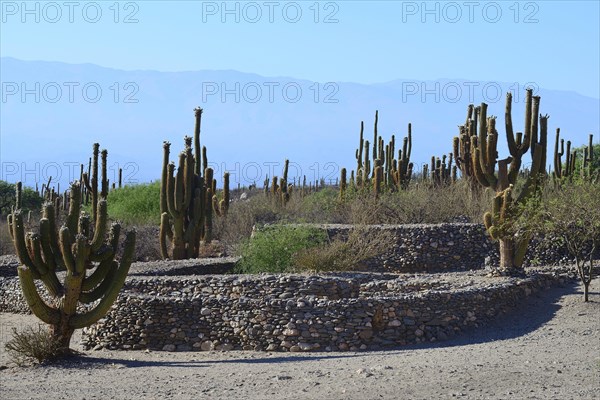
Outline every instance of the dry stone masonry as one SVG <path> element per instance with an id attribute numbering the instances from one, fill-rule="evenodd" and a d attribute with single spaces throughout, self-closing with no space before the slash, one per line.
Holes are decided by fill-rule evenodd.
<path id="1" fill-rule="evenodd" d="M 84 344 L 89 348 L 165 350 L 169 351 L 246 349 L 272 351 L 326 351 L 369 350 L 414 343 L 444 340 L 513 308 L 532 292 L 568 279 L 554 272 L 533 273 L 527 278 L 487 278 L 484 264 L 493 264 L 496 257 L 496 245 L 488 239 L 481 224 L 450 223 L 433 225 L 371 226 L 372 230 L 388 230 L 392 238 L 388 251 L 368 262 L 370 273 L 341 273 L 316 276 L 300 275 L 221 275 L 232 270 L 235 258 L 207 261 L 194 260 L 135 263 L 119 297 L 105 318 L 84 331 Z M 29 313 L 20 289 L 14 259 L 0 261 L 0 312 Z M 535 240 L 530 247 L 530 264 L 550 265 L 565 261 L 565 252 L 550 241 Z M 320 225 L 331 238 L 348 236 L 351 225 Z"/>
<path id="2" fill-rule="evenodd" d="M 484 274 L 463 272 L 428 276 L 401 275 L 392 279 L 388 276 L 364 274 L 341 276 L 305 276 L 301 275 L 219 276 L 179 279 L 132 280 L 107 317 L 84 332 L 85 347 L 97 349 L 145 349 L 171 351 L 227 350 L 236 349 L 267 351 L 322 351 L 371 350 L 406 344 L 444 340 L 515 307 L 529 294 L 566 279 L 549 273 L 535 273 L 527 278 L 487 278 Z"/>

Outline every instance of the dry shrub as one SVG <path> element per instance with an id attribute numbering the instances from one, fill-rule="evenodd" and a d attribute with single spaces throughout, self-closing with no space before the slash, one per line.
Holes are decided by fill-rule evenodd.
<path id="1" fill-rule="evenodd" d="M 300 189 L 294 189 L 288 201 L 284 206 L 278 197 L 266 196 L 262 190 L 254 190 L 245 192 L 248 197 L 244 200 L 235 199 L 230 206 L 228 215 L 224 217 L 214 217 L 213 223 L 215 236 L 227 246 L 230 253 L 235 252 L 235 248 L 252 234 L 253 227 L 277 223 L 320 223 L 324 222 L 333 223 L 342 223 L 346 221 L 342 216 L 345 208 L 338 203 L 338 190 L 331 188 L 325 188 L 315 193 L 301 195 Z"/>
<path id="2" fill-rule="evenodd" d="M 39 323 L 36 331 L 33 327 L 28 327 L 21 331 L 17 331 L 17 329 L 13 327 L 13 338 L 8 341 L 4 344 L 11 361 L 17 365 L 22 366 L 36 362 L 41 363 L 45 361 L 51 361 L 69 354 L 70 350 L 61 347 L 60 342 L 50 334 L 47 327 Z"/>
<path id="3" fill-rule="evenodd" d="M 13 243 L 8 229 L 8 225 L 7 221 L 6 216 L 0 216 L 0 255 L 6 255 L 15 254 Z"/>
<path id="4" fill-rule="evenodd" d="M 320 272 L 335 271 L 350 271 L 367 270 L 366 261 L 374 258 L 384 253 L 390 247 L 393 242 L 393 234 L 388 231 L 380 229 L 374 230 L 361 225 L 349 231 L 347 239 L 339 236 L 329 243 L 314 247 L 302 250 L 294 254 L 292 262 L 295 268 L 300 271 Z"/>
<path id="5" fill-rule="evenodd" d="M 136 232 L 136 242 L 135 261 L 149 261 L 160 260 L 162 259 L 160 251 L 159 236 L 159 227 L 152 225 L 147 225 L 139 226 L 135 226 Z M 122 242 L 120 246 L 124 246 L 124 242 Z M 121 251 L 123 251 L 122 247 Z"/>
<path id="6" fill-rule="evenodd" d="M 451 185 L 436 187 L 421 183 L 412 185 L 409 190 L 391 193 L 383 193 L 378 200 L 368 191 L 354 195 L 348 202 L 349 212 L 350 217 L 347 223 L 366 224 L 398 224 L 421 223 L 468 222 L 481 222 L 483 213 L 489 208 L 491 197 L 487 191 L 472 190 L 467 181 L 460 181 Z"/>

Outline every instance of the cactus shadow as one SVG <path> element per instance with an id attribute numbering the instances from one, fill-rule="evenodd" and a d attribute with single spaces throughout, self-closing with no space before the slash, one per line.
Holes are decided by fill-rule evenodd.
<path id="1" fill-rule="evenodd" d="M 121 369 L 147 367 L 186 367 L 190 368 L 209 367 L 210 362 L 194 360 L 167 361 L 157 360 L 142 360 L 115 358 L 110 356 L 106 357 L 100 357 L 90 356 L 82 353 L 51 364 L 52 367 L 62 369 Z"/>

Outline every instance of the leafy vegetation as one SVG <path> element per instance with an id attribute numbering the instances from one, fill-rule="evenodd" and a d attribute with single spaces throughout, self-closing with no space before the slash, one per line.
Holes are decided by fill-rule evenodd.
<path id="1" fill-rule="evenodd" d="M 112 219 L 119 220 L 128 225 L 142 225 L 147 224 L 158 225 L 160 218 L 160 182 L 152 182 L 152 183 L 129 186 L 125 186 L 119 189 L 115 189 L 109 192 L 108 199 L 108 212 Z"/>
<path id="2" fill-rule="evenodd" d="M 241 259 L 236 267 L 236 272 L 241 273 L 256 273 L 265 272 L 276 273 L 291 272 L 293 267 L 292 258 L 298 251 L 321 245 L 327 242 L 328 239 L 325 231 L 321 229 L 299 225 L 275 225 L 266 227 L 255 232 L 252 237 L 242 244 L 240 251 Z"/>
<path id="3" fill-rule="evenodd" d="M 0 215 L 8 215 L 11 211 L 12 207 L 14 207 L 16 199 L 16 195 L 15 184 L 0 180 Z M 22 191 L 22 211 L 36 211 L 40 209 L 44 199 L 34 190 L 30 188 L 24 187 Z"/>

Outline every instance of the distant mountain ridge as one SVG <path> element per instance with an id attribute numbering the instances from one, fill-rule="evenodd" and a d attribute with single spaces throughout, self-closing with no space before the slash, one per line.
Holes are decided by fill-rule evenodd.
<path id="1" fill-rule="evenodd" d="M 360 121 L 365 122 L 365 138 L 372 140 L 374 111 L 379 110 L 379 132 L 387 141 L 394 133 L 399 140 L 406 135 L 408 122 L 413 124 L 413 160 L 417 166 L 427 162 L 431 156 L 449 152 L 459 124 L 464 123 L 468 103 L 486 101 L 489 105 L 489 114 L 498 116 L 499 133 L 503 137 L 505 91 L 514 92 L 513 119 L 515 130 L 522 130 L 525 82 L 483 82 L 460 79 L 442 79 L 434 81 L 402 80 L 367 85 L 348 82 L 316 82 L 288 77 L 269 77 L 234 71 L 161 72 L 148 70 L 126 71 L 89 64 L 68 64 L 59 62 L 25 61 L 4 57 L 0 61 L 1 84 L 0 147 L 1 179 L 11 181 L 22 180 L 28 185 L 45 182 L 50 174 L 64 184 L 78 175 L 78 163 L 87 163 L 94 141 L 109 149 L 109 174 L 114 181 L 119 167 L 124 168 L 124 179 L 129 182 L 146 182 L 160 177 L 163 139 L 172 142 L 172 160 L 183 146 L 183 136 L 193 132 L 193 107 L 204 107 L 201 142 L 208 147 L 208 157 L 218 176 L 229 169 L 233 184 L 262 183 L 266 175 L 280 174 L 285 157 L 291 160 L 290 176 L 305 175 L 310 181 L 322 177 L 335 181 L 341 167 L 355 169 L 354 151 L 358 143 Z M 600 100 L 570 92 L 535 88 L 541 98 L 541 112 L 550 115 L 549 150 L 551 152 L 556 127 L 561 127 L 561 136 L 578 146 L 585 144 L 589 133 L 594 133 L 597 142 L 600 125 Z M 500 156 L 508 153 L 501 138 Z"/>

